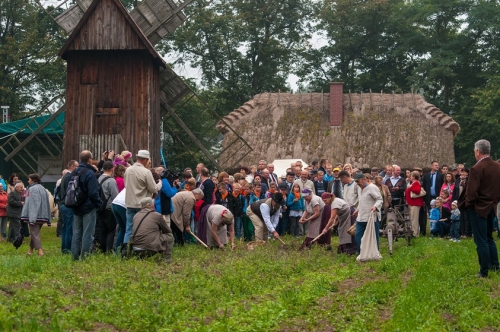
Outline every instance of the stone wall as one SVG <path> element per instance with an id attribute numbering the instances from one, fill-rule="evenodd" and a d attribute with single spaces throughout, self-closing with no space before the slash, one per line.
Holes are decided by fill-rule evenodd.
<path id="1" fill-rule="evenodd" d="M 226 122 L 247 141 L 254 150 L 241 161 L 242 165 L 254 164 L 260 159 L 269 160 L 291 158 L 301 158 L 308 162 L 321 158 L 326 158 L 333 162 L 351 163 L 356 167 L 379 167 L 389 163 L 397 164 L 403 167 L 427 167 L 434 158 L 443 164 L 451 164 L 455 162 L 453 146 L 453 138 L 459 130 L 458 124 L 450 117 L 443 113 L 433 105 L 426 103 L 422 96 L 410 94 L 401 95 L 387 94 L 343 94 L 344 111 L 343 124 L 339 127 L 331 127 L 329 119 L 329 94 L 312 93 L 299 95 L 293 94 L 264 94 L 258 95 L 225 118 Z M 230 148 L 219 157 L 221 165 L 231 165 L 242 156 L 240 152 Z M 223 148 L 234 139 L 234 134 L 225 130 L 224 125 L 219 123 L 219 130 L 225 134 Z"/>

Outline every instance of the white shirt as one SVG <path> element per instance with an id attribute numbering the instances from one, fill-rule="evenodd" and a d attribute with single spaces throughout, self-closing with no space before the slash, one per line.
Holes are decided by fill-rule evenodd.
<path id="1" fill-rule="evenodd" d="M 125 198 L 126 193 L 125 195 L 126 188 L 125 188 L 120 192 L 118 194 L 112 202 L 112 204 L 114 204 L 120 206 L 126 209 Z"/>
<path id="2" fill-rule="evenodd" d="M 381 210 L 383 203 L 383 199 L 381 195 L 380 190 L 375 184 L 369 184 L 363 189 L 360 188 L 359 199 L 358 212 L 357 221 L 363 222 L 367 222 L 369 218 L 373 205 L 377 209 L 376 213 L 379 221 L 381 220 Z"/>
<path id="3" fill-rule="evenodd" d="M 269 205 L 268 205 L 264 203 L 260 205 L 260 209 L 262 216 L 264 222 L 270 233 L 273 233 L 278 224 L 279 220 L 280 208 L 278 208 L 275 214 L 271 216 L 270 215 L 271 210 L 270 209 Z"/>

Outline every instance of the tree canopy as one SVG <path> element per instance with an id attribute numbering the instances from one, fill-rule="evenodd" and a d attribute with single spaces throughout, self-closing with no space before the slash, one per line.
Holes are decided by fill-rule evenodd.
<path id="1" fill-rule="evenodd" d="M 10 113 L 13 119 L 17 119 L 22 111 L 37 109 L 45 105 L 49 100 L 63 91 L 65 82 L 65 70 L 64 63 L 58 56 L 58 51 L 62 46 L 64 39 L 59 28 L 52 18 L 39 6 L 34 1 L 18 0 L 5 0 L 0 2 L 0 104 L 10 106 Z"/>

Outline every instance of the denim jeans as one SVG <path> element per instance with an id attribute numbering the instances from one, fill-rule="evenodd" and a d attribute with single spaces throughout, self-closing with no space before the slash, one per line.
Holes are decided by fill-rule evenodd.
<path id="1" fill-rule="evenodd" d="M 431 234 L 436 236 L 436 235 L 442 238 L 447 235 L 448 235 L 450 230 L 451 224 L 445 222 L 439 221 L 437 221 L 435 227 L 435 228 L 432 232 L 431 230 Z"/>
<path id="2" fill-rule="evenodd" d="M 460 221 L 453 221 L 451 225 L 450 231 L 450 235 L 452 239 L 460 239 Z"/>
<path id="3" fill-rule="evenodd" d="M 469 214 L 472 230 L 474 241 L 476 245 L 480 268 L 480 275 L 487 276 L 489 270 L 498 270 L 499 268 L 498 251 L 492 235 L 493 231 L 493 220 L 495 215 L 493 207 L 486 219 L 482 217 L 474 210 L 469 210 Z"/>
<path id="4" fill-rule="evenodd" d="M 278 225 L 277 230 L 280 236 L 283 236 L 288 233 L 289 229 L 287 229 L 288 223 L 288 211 L 283 211 L 282 214 L 282 216 L 279 221 Z"/>
<path id="5" fill-rule="evenodd" d="M 62 224 L 63 224 L 61 232 L 61 239 L 62 243 L 61 246 L 61 250 L 63 254 L 67 253 L 71 253 L 72 242 L 73 232 L 74 214 L 72 209 L 67 207 L 63 204 L 61 204 L 60 209 L 62 216 Z"/>
<path id="6" fill-rule="evenodd" d="M 126 244 L 129 242 L 131 235 L 132 237 L 133 225 L 133 219 L 136 213 L 140 211 L 140 208 L 127 208 L 126 211 L 126 229 L 124 238 L 123 243 Z"/>
<path id="7" fill-rule="evenodd" d="M 115 252 L 118 252 L 119 249 L 123 243 L 126 229 L 126 208 L 123 207 L 118 205 L 113 204 L 111 205 L 113 214 L 119 227 L 116 239 Z"/>
<path id="8" fill-rule="evenodd" d="M 90 212 L 82 216 L 78 215 L 74 215 L 73 232 L 72 242 L 71 246 L 71 250 L 74 260 L 78 260 L 79 258 L 84 259 L 86 254 L 90 255 L 92 251 L 93 233 L 94 235 L 96 220 L 96 209 L 94 209 Z"/>
<path id="9" fill-rule="evenodd" d="M 363 222 L 357 221 L 356 224 L 356 230 L 355 237 L 357 248 L 358 255 L 360 251 L 361 240 L 365 232 L 365 230 L 367 226 L 367 222 Z M 380 223 L 377 217 L 377 221 L 374 224 L 375 232 L 377 243 L 377 247 L 379 248 L 379 236 Z"/>
<path id="10" fill-rule="evenodd" d="M 240 239 L 242 235 L 242 228 L 243 230 L 242 221 L 242 217 L 234 217 L 234 223 L 235 235 L 237 239 Z"/>

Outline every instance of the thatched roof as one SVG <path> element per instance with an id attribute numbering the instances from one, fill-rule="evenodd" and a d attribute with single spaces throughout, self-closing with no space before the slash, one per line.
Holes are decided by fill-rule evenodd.
<path id="1" fill-rule="evenodd" d="M 451 117 L 444 113 L 434 105 L 426 102 L 423 96 L 416 94 L 397 94 L 363 93 L 359 94 L 355 93 L 343 94 L 344 115 L 349 112 L 359 113 L 363 113 L 368 110 L 373 110 L 386 111 L 395 110 L 398 112 L 418 112 L 422 114 L 427 118 L 436 120 L 443 128 L 452 132 L 454 138 L 461 128 Z M 271 105 L 280 106 L 290 109 L 295 109 L 306 108 L 319 112 L 328 114 L 330 110 L 329 102 L 330 98 L 330 93 L 303 93 L 299 94 L 281 93 L 262 93 L 256 95 L 250 100 L 230 113 L 218 124 L 217 129 L 224 134 L 228 131 L 224 122 L 231 125 L 244 120 L 244 116 L 248 113 L 258 111 L 259 108 Z"/>
<path id="2" fill-rule="evenodd" d="M 460 130 L 459 125 L 449 116 L 417 94 L 380 94 L 370 93 L 342 95 L 343 117 L 341 126 L 330 126 L 330 93 L 314 93 L 293 94 L 283 93 L 263 93 L 256 96 L 225 117 L 218 124 L 217 129 L 224 134 L 223 149 L 219 162 L 222 166 L 237 162 L 249 165 L 260 159 L 270 160 L 292 158 L 302 158 L 307 161 L 320 158 L 326 158 L 339 162 L 348 162 L 360 167 L 380 167 L 389 162 L 406 167 L 427 167 L 433 159 L 448 164 L 455 163 L 453 139 Z M 227 130 L 226 125 L 231 126 L 254 150 L 247 156 L 230 144 L 236 136 Z"/>

